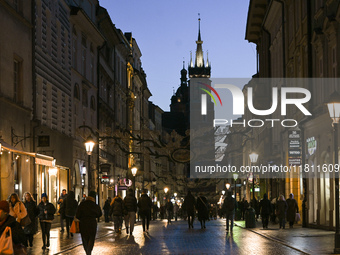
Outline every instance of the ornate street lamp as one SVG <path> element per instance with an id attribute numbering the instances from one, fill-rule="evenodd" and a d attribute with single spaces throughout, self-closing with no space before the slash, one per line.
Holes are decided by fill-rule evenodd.
<path id="1" fill-rule="evenodd" d="M 249 156 L 251 164 L 252 166 L 252 164 L 257 162 L 258 158 L 259 155 L 257 153 L 253 152 L 250 154 L 249 155 Z M 253 173 L 252 187 L 253 195 L 253 200 L 255 204 L 255 177 Z"/>
<path id="2" fill-rule="evenodd" d="M 88 155 L 91 155 L 94 147 L 95 143 L 91 135 L 89 135 L 89 136 L 85 142 L 85 148 Z"/>
<path id="3" fill-rule="evenodd" d="M 88 176 L 89 182 L 88 181 L 89 190 L 87 191 L 91 191 L 92 186 L 91 177 L 91 155 L 93 151 L 95 143 L 91 135 L 89 135 L 87 139 L 84 144 L 85 144 L 85 148 L 88 155 Z M 98 195 L 99 197 L 99 192 Z"/>
<path id="4" fill-rule="evenodd" d="M 222 190 L 222 194 L 224 197 L 225 193 L 225 190 Z"/>
<path id="5" fill-rule="evenodd" d="M 138 169 L 136 166 L 135 166 L 131 168 L 131 172 L 133 176 L 133 189 L 135 192 L 135 177 L 137 173 Z"/>
<path id="6" fill-rule="evenodd" d="M 166 187 L 164 189 L 165 194 L 167 194 L 167 193 L 169 189 Z"/>
<path id="7" fill-rule="evenodd" d="M 228 183 L 226 183 L 226 187 L 229 192 L 230 184 Z"/>
<path id="8" fill-rule="evenodd" d="M 338 125 L 340 117 L 340 97 L 339 93 L 336 91 L 331 94 L 330 98 L 326 104 L 327 104 L 328 109 L 331 120 L 332 119 L 333 123 L 334 145 L 334 165 L 338 165 Z M 336 224 L 334 253 L 339 253 L 340 251 L 340 234 L 339 201 L 339 173 L 337 170 L 335 173 L 335 218 Z"/>

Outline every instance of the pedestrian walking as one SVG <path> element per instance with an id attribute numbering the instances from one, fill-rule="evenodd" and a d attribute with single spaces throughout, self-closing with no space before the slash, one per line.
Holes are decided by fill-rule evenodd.
<path id="1" fill-rule="evenodd" d="M 175 222 L 176 221 L 177 221 L 178 214 L 179 210 L 179 207 L 177 203 L 175 202 L 173 211 L 174 211 Z"/>
<path id="2" fill-rule="evenodd" d="M 17 222 L 21 223 L 20 222 L 22 218 L 26 217 L 27 213 L 26 209 L 24 205 L 19 199 L 18 195 L 16 193 L 12 193 L 10 196 L 9 205 L 9 210 L 10 208 L 9 214 L 15 218 Z"/>
<path id="3" fill-rule="evenodd" d="M 287 203 L 283 195 L 280 195 L 279 199 L 276 203 L 276 216 L 278 217 L 279 221 L 280 230 L 281 228 L 285 229 L 285 222 L 286 214 L 288 207 Z"/>
<path id="4" fill-rule="evenodd" d="M 151 210 L 152 202 L 150 198 L 147 194 L 147 190 L 143 190 L 142 194 L 138 202 L 139 212 L 140 216 L 142 217 L 143 233 L 148 232 L 149 228 L 149 224 L 151 215 Z"/>
<path id="5" fill-rule="evenodd" d="M 127 196 L 124 199 L 124 206 L 125 218 L 126 234 L 129 234 L 129 229 L 130 231 L 130 235 L 132 236 L 133 234 L 134 226 L 136 218 L 137 206 L 137 200 L 135 196 L 134 197 L 134 192 L 131 188 L 130 190 L 129 188 Z"/>
<path id="6" fill-rule="evenodd" d="M 121 234 L 122 225 L 123 219 L 123 212 L 124 208 L 123 205 L 123 201 L 119 195 L 117 195 L 117 196 L 113 198 L 112 202 L 111 202 L 109 215 L 112 215 L 113 217 L 114 227 L 115 233 L 120 234 Z"/>
<path id="7" fill-rule="evenodd" d="M 159 210 L 158 206 L 155 204 L 153 206 L 153 220 L 156 220 L 157 219 L 157 215 Z"/>
<path id="8" fill-rule="evenodd" d="M 77 209 L 76 213 L 76 217 L 79 221 L 80 232 L 84 249 L 87 255 L 90 255 L 92 252 L 95 240 L 97 229 L 97 221 L 96 219 L 102 216 L 102 212 L 100 207 L 95 203 L 96 193 L 95 191 L 90 191 L 88 197 L 86 197 L 85 201 L 81 202 Z"/>
<path id="9" fill-rule="evenodd" d="M 54 214 L 56 210 L 53 204 L 48 201 L 47 193 L 43 193 L 41 197 L 41 201 L 38 207 L 39 209 L 39 213 L 38 218 L 40 219 L 40 223 L 42 234 L 43 245 L 42 249 L 44 250 L 50 246 L 50 234 L 51 224 L 54 218 Z"/>
<path id="10" fill-rule="evenodd" d="M 71 231 L 69 231 L 73 221 L 78 206 L 78 202 L 75 199 L 75 193 L 72 191 L 69 192 L 69 193 L 62 204 L 62 205 L 65 209 L 64 208 L 65 213 L 66 225 L 67 234 L 67 238 L 69 238 L 70 232 Z M 71 237 L 73 237 L 73 233 L 71 233 Z"/>
<path id="11" fill-rule="evenodd" d="M 28 248 L 28 246 L 33 247 L 33 241 L 34 235 L 36 232 L 36 219 L 39 214 L 39 209 L 30 192 L 25 192 L 24 197 L 24 201 L 23 203 L 26 209 L 28 215 L 31 221 L 31 223 L 24 227 L 24 231 L 26 238 L 26 242 L 25 244 Z"/>
<path id="12" fill-rule="evenodd" d="M 62 205 L 64 200 L 65 200 L 67 196 L 66 189 L 63 189 L 61 194 L 59 198 L 58 199 L 59 210 L 60 220 L 60 225 L 61 229 L 60 232 L 63 233 L 64 231 L 64 221 L 66 218 L 65 213 L 65 209 Z"/>
<path id="13" fill-rule="evenodd" d="M 236 199 L 233 198 L 231 192 L 228 192 L 223 204 L 222 209 L 226 216 L 226 231 L 229 232 L 229 220 L 230 222 L 230 231 L 232 234 L 233 230 L 234 220 L 235 211 L 237 207 Z"/>
<path id="14" fill-rule="evenodd" d="M 8 202 L 4 200 L 0 201 L 0 237 L 6 228 L 7 227 L 11 227 L 13 245 L 15 249 L 15 246 L 23 246 L 26 242 L 26 240 L 24 232 L 21 226 L 16 220 L 14 217 L 9 214 L 10 210 L 10 207 Z"/>
<path id="15" fill-rule="evenodd" d="M 105 221 L 107 224 L 110 220 L 109 213 L 110 209 L 111 197 L 108 197 L 104 204 L 103 211 L 104 209 L 104 213 Z"/>
<path id="16" fill-rule="evenodd" d="M 183 209 L 185 210 L 187 214 L 188 220 L 189 229 L 192 228 L 194 228 L 193 224 L 194 220 L 195 214 L 196 201 L 193 195 L 192 195 L 190 190 L 189 190 L 186 197 L 185 197 L 183 205 Z"/>
<path id="17" fill-rule="evenodd" d="M 299 213 L 298 203 L 297 202 L 294 198 L 294 194 L 292 193 L 291 193 L 286 201 L 288 206 L 287 211 L 287 220 L 289 223 L 290 228 L 294 228 L 293 227 L 295 221 L 296 215 L 296 213 Z"/>
<path id="18" fill-rule="evenodd" d="M 167 201 L 166 205 L 165 205 L 167 213 L 168 224 L 171 224 L 171 221 L 173 212 L 173 208 L 174 208 L 173 204 L 168 197 Z"/>
<path id="19" fill-rule="evenodd" d="M 209 218 L 209 213 L 208 202 L 206 198 L 201 194 L 200 193 L 196 201 L 198 214 L 198 220 L 199 220 L 201 225 L 201 229 L 205 229 L 206 228 L 205 223 Z"/>
<path id="20" fill-rule="evenodd" d="M 267 229 L 268 228 L 269 218 L 270 215 L 272 210 L 271 210 L 272 208 L 270 200 L 268 200 L 268 197 L 266 193 L 263 195 L 263 199 L 260 202 L 259 207 L 261 215 L 262 221 L 263 229 Z"/>
<path id="21" fill-rule="evenodd" d="M 242 201 L 242 209 L 241 207 L 242 211 L 242 219 L 245 220 L 245 211 L 249 208 L 249 204 L 245 197 L 244 197 Z"/>

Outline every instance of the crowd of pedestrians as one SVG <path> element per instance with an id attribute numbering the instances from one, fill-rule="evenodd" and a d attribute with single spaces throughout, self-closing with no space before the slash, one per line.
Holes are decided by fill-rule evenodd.
<path id="1" fill-rule="evenodd" d="M 237 202 L 230 192 L 227 193 L 223 202 L 220 206 L 209 203 L 206 197 L 201 192 L 196 199 L 189 190 L 181 207 L 175 202 L 174 204 L 169 198 L 159 209 L 153 202 L 144 189 L 138 201 L 131 188 L 123 200 L 118 194 L 112 199 L 108 196 L 103 208 L 106 223 L 113 221 L 115 234 L 119 236 L 122 232 L 123 221 L 125 220 L 126 234 L 132 236 L 137 214 L 142 220 L 143 233 L 148 233 L 151 218 L 156 219 L 159 212 L 161 219 L 166 219 L 169 225 L 174 218 L 176 222 L 179 216 L 187 220 L 189 229 L 194 228 L 194 221 L 196 214 L 202 229 L 206 229 L 206 220 L 216 219 L 218 215 L 226 218 L 226 231 L 232 233 L 235 220 L 246 220 L 251 209 L 255 218 L 261 217 L 263 229 L 267 229 L 270 220 L 279 223 L 279 228 L 285 229 L 287 220 L 291 229 L 295 222 L 300 220 L 298 204 L 291 193 L 286 201 L 282 194 L 277 199 L 269 200 L 267 194 L 263 194 L 263 199 L 259 202 L 254 198 L 249 204 L 245 198 Z M 33 247 L 34 236 L 37 232 L 37 225 L 39 220 L 44 250 L 50 246 L 50 233 L 52 222 L 55 216 L 56 210 L 55 206 L 49 202 L 47 193 L 43 193 L 38 204 L 30 193 L 25 192 L 21 203 L 18 195 L 14 193 L 10 195 L 7 201 L 0 201 L 0 236 L 5 231 L 6 227 L 10 227 L 12 231 L 13 248 L 18 251 L 25 251 L 27 247 Z M 58 200 L 61 232 L 63 235 L 66 222 L 67 238 L 74 236 L 70 229 L 74 220 L 78 222 L 83 246 L 86 254 L 91 254 L 94 246 L 97 229 L 97 219 L 102 216 L 102 209 L 95 203 L 96 192 L 91 191 L 88 196 L 84 196 L 79 204 L 75 198 L 75 194 L 72 190 L 67 194 L 65 188 Z"/>

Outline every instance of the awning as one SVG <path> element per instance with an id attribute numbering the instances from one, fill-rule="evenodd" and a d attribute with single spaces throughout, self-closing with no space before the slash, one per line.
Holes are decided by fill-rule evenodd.
<path id="1" fill-rule="evenodd" d="M 53 157 L 37 153 L 27 152 L 20 149 L 14 147 L 10 145 L 3 140 L 0 139 L 0 141 L 2 148 L 3 148 L 14 153 L 30 156 L 35 158 L 35 163 L 41 165 L 49 166 L 53 166 L 53 162 L 54 158 Z"/>

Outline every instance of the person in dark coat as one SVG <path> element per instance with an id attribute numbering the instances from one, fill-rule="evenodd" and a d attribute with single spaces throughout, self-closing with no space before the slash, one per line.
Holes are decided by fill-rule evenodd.
<path id="1" fill-rule="evenodd" d="M 196 200 L 198 215 L 198 220 L 200 221 L 201 225 L 201 229 L 206 228 L 205 223 L 205 221 L 209 219 L 209 215 L 208 204 L 207 206 L 208 202 L 207 200 L 201 193 Z"/>
<path id="2" fill-rule="evenodd" d="M 263 198 L 260 202 L 259 207 L 261 214 L 263 229 L 269 228 L 268 227 L 269 217 L 270 215 L 272 210 L 271 210 L 272 208 L 270 200 L 268 200 L 268 197 L 266 193 L 265 195 L 264 193 Z"/>
<path id="3" fill-rule="evenodd" d="M 124 199 L 124 211 L 126 212 L 125 217 L 125 219 L 126 233 L 129 234 L 129 229 L 130 231 L 130 235 L 132 235 L 134 228 L 135 221 L 136 217 L 137 207 L 137 200 L 135 196 L 134 197 L 134 192 L 131 188 L 130 190 L 129 188 L 127 196 Z"/>
<path id="4" fill-rule="evenodd" d="M 242 219 L 245 220 L 245 211 L 249 208 L 249 204 L 245 197 L 244 197 L 242 201 L 242 206 L 243 204 L 242 211 Z"/>
<path id="5" fill-rule="evenodd" d="M 280 195 L 279 199 L 276 203 L 276 214 L 279 220 L 280 230 L 281 228 L 285 229 L 285 222 L 286 214 L 288 207 L 287 203 L 283 195 Z"/>
<path id="6" fill-rule="evenodd" d="M 25 192 L 24 197 L 24 202 L 23 202 L 26 209 L 28 215 L 31 221 L 32 222 L 28 225 L 24 227 L 24 232 L 26 236 L 26 245 L 28 248 L 28 244 L 31 247 L 33 247 L 33 239 L 34 235 L 36 232 L 36 218 L 39 214 L 39 209 L 36 204 L 30 192 Z"/>
<path id="7" fill-rule="evenodd" d="M 64 220 L 66 219 L 65 212 L 65 206 L 64 208 L 63 203 L 67 196 L 66 189 L 63 189 L 61 194 L 59 198 L 58 199 L 59 210 L 60 218 L 60 224 L 61 228 L 60 232 L 63 233 L 64 231 Z"/>
<path id="8" fill-rule="evenodd" d="M 299 213 L 299 210 L 297 202 L 294 198 L 294 196 L 292 193 L 289 195 L 289 199 L 286 200 L 288 206 L 287 213 L 287 220 L 289 223 L 290 228 L 294 228 L 293 227 L 295 221 L 296 215 L 296 213 Z"/>
<path id="9" fill-rule="evenodd" d="M 110 220 L 109 213 L 110 209 L 111 197 L 107 197 L 109 198 L 106 200 L 103 208 L 104 212 L 105 221 L 107 224 Z"/>
<path id="10" fill-rule="evenodd" d="M 50 232 L 52 221 L 53 221 L 56 210 L 53 204 L 49 202 L 48 201 L 47 194 L 43 193 L 41 197 L 41 201 L 38 207 L 39 209 L 39 213 L 38 218 L 40 219 L 40 223 L 42 234 L 43 245 L 42 249 L 44 250 L 47 249 L 45 248 L 50 246 Z"/>
<path id="11" fill-rule="evenodd" d="M 144 233 L 149 231 L 149 225 L 151 214 L 151 210 L 152 202 L 150 198 L 147 194 L 147 190 L 143 190 L 142 194 L 138 202 L 139 212 L 139 213 L 142 218 L 143 230 Z"/>
<path id="12" fill-rule="evenodd" d="M 168 197 L 167 201 L 166 205 L 165 205 L 167 213 L 168 224 L 171 224 L 171 220 L 173 212 L 173 208 L 174 208 L 173 204 Z"/>
<path id="13" fill-rule="evenodd" d="M 6 227 L 10 227 L 11 228 L 13 244 L 18 245 L 24 245 L 26 242 L 26 240 L 24 232 L 20 224 L 16 220 L 13 216 L 9 215 L 9 204 L 7 201 L 3 200 L 1 201 L 0 202 L 0 237 L 6 228 Z"/>
<path id="14" fill-rule="evenodd" d="M 183 208 L 187 213 L 189 229 L 192 228 L 193 228 L 193 226 L 195 211 L 196 201 L 193 195 L 192 195 L 190 190 L 189 190 L 183 204 Z"/>
<path id="15" fill-rule="evenodd" d="M 117 197 L 114 197 L 111 203 L 111 206 L 109 214 L 113 216 L 114 227 L 115 231 L 117 234 L 121 234 L 122 225 L 123 219 L 123 214 L 124 208 L 123 201 L 119 195 L 115 196 Z"/>
<path id="16" fill-rule="evenodd" d="M 62 205 L 64 207 L 66 223 L 67 237 L 68 239 L 70 234 L 70 232 L 69 231 L 73 221 L 78 206 L 78 202 L 75 199 L 75 193 L 72 191 L 71 190 L 65 199 Z M 71 232 L 71 237 L 73 237 L 73 235 Z"/>
<path id="17" fill-rule="evenodd" d="M 87 255 L 90 255 L 92 252 L 95 240 L 97 229 L 97 221 L 96 219 L 102 216 L 102 212 L 100 206 L 95 203 L 96 193 L 95 191 L 90 191 L 88 196 L 85 201 L 81 202 L 77 209 L 76 214 L 76 218 L 80 221 L 79 225 L 80 229 L 80 232 L 84 249 Z"/>
<path id="18" fill-rule="evenodd" d="M 229 220 L 230 222 L 230 230 L 231 234 L 233 232 L 234 220 L 235 210 L 236 212 L 237 206 L 236 199 L 232 197 L 232 196 L 231 192 L 228 192 L 223 204 L 222 209 L 226 216 L 226 227 L 227 233 L 229 230 Z"/>

